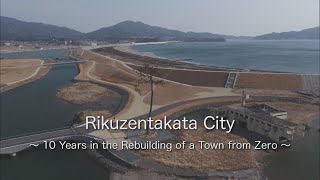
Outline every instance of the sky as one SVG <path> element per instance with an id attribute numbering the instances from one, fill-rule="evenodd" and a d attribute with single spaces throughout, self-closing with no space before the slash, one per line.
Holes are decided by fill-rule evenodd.
<path id="1" fill-rule="evenodd" d="M 30 22 L 39 22 L 67 27 L 83 32 L 88 32 L 99 29 L 103 27 L 110 26 L 125 20 L 140 21 L 152 25 L 184 31 L 205 32 L 209 32 L 218 34 L 252 36 L 260 35 L 273 32 L 281 32 L 304 29 L 319 26 L 319 0 L 1 0 L 1 16 L 6 16 Z"/>

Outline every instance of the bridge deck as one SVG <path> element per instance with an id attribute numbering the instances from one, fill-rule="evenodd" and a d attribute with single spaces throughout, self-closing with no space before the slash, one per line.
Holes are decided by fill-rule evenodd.
<path id="1" fill-rule="evenodd" d="M 67 61 L 61 62 L 47 63 L 39 65 L 40 66 L 44 66 L 55 65 L 70 64 L 83 63 L 87 62 L 87 60 L 84 60 L 80 61 Z"/>
<path id="2" fill-rule="evenodd" d="M 30 135 L 19 137 L 1 140 L 0 141 L 0 154 L 10 154 L 18 152 L 24 149 L 29 148 L 31 143 L 37 144 L 38 143 L 43 143 L 44 140 L 53 140 L 58 139 L 64 137 L 75 135 L 75 131 L 73 129 L 69 128 L 68 129 L 64 129 L 46 132 Z"/>

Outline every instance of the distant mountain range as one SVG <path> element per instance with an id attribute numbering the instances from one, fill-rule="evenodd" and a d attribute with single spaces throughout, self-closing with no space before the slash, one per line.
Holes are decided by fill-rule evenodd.
<path id="1" fill-rule="evenodd" d="M 319 39 L 320 29 L 319 27 L 315 27 L 315 28 L 306 29 L 301 31 L 294 31 L 277 33 L 273 33 L 267 34 L 260 36 L 255 37 L 254 39 L 265 40 L 285 40 L 302 39 Z"/>
<path id="2" fill-rule="evenodd" d="M 1 16 L 0 17 L 0 24 L 1 22 L 0 30 L 1 40 L 18 40 L 22 41 L 45 40 L 51 40 L 54 38 L 79 39 L 80 39 L 84 36 L 81 32 L 64 27 L 60 27 L 41 23 L 27 22 L 22 21 L 12 18 Z"/>
<path id="3" fill-rule="evenodd" d="M 23 21 L 8 17 L 0 16 L 0 32 L 1 40 L 37 41 L 38 40 L 51 40 L 55 39 L 60 40 L 89 40 L 102 41 L 117 42 L 122 40 L 126 40 L 138 42 L 163 41 L 180 41 L 193 42 L 197 41 L 208 42 L 217 42 L 225 41 L 225 39 L 248 39 L 252 37 L 240 36 L 232 36 L 208 33 L 189 32 L 185 32 L 163 28 L 162 27 L 152 26 L 145 24 L 141 22 L 125 21 L 109 27 L 105 27 L 95 31 L 87 33 L 82 33 L 73 29 L 40 23 L 28 22 Z M 254 38 L 257 39 L 315 39 L 319 38 L 319 27 L 298 32 L 278 33 L 274 33 L 256 37 Z"/>
<path id="4" fill-rule="evenodd" d="M 155 26 L 151 26 L 141 22 L 125 21 L 112 26 L 106 27 L 100 29 L 86 34 L 86 38 L 94 40 L 111 40 L 116 39 L 114 40 L 123 39 L 141 40 L 146 39 L 146 40 L 163 41 L 174 40 L 181 41 L 223 41 L 227 38 L 239 38 L 234 36 L 229 36 L 217 34 L 208 33 L 184 32 L 176 30 L 173 30 Z"/>
<path id="5" fill-rule="evenodd" d="M 76 40 L 85 40 L 108 41 L 113 41 L 128 40 L 137 42 L 164 41 L 174 40 L 179 41 L 206 41 L 204 42 L 213 41 L 225 41 L 226 38 L 230 39 L 243 38 L 243 37 L 230 36 L 208 33 L 184 32 L 176 30 L 172 30 L 155 26 L 148 25 L 141 22 L 125 21 L 109 27 L 105 27 L 89 33 L 82 33 L 78 31 L 64 27 L 55 26 L 41 23 L 27 22 L 8 17 L 0 16 L 1 28 L 1 40 L 18 40 L 25 41 L 48 40 L 56 39 L 65 40 L 71 39 Z"/>

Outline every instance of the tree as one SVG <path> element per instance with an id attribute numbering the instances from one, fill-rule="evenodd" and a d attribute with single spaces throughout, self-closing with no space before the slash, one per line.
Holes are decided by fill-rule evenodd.
<path id="1" fill-rule="evenodd" d="M 152 117 L 152 112 L 154 93 L 154 85 L 157 84 L 163 84 L 163 80 L 157 80 L 153 77 L 158 76 L 159 78 L 159 75 L 158 68 L 156 68 L 148 64 L 144 64 L 142 67 L 138 68 L 138 72 L 140 77 L 137 87 L 138 86 L 143 83 L 150 83 L 150 93 L 151 91 L 150 98 L 150 106 L 148 116 L 149 119 L 153 118 Z M 149 124 L 147 124 L 147 128 L 146 130 L 148 135 L 149 133 Z M 148 123 L 150 122 L 148 121 L 147 121 Z"/>

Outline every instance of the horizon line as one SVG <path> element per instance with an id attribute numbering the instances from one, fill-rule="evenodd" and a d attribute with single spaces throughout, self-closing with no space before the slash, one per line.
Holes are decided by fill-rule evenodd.
<path id="1" fill-rule="evenodd" d="M 84 32 L 70 27 L 59 25 L 53 24 L 49 23 L 51 24 L 40 22 L 30 21 L 26 20 L 22 20 L 18 18 L 1 15 L 0 16 L 1 17 L 5 17 L 21 21 L 29 23 L 38 23 L 46 25 L 50 25 L 59 27 L 64 28 L 66 28 L 77 31 L 83 34 L 87 34 L 101 29 L 110 27 L 114 26 L 123 22 L 128 22 L 143 23 L 143 24 L 155 27 L 163 28 L 165 29 L 178 31 L 186 33 L 191 33 L 189 32 L 198 33 L 208 33 L 212 34 L 228 36 L 243 37 L 256 37 L 261 36 L 267 34 L 275 33 L 292 32 L 298 32 L 303 30 L 315 28 L 320 27 L 320 25 L 309 27 L 302 29 L 298 30 L 282 31 L 280 32 L 274 31 L 267 33 L 259 35 L 234 35 L 217 33 L 205 31 L 199 32 L 201 31 L 186 31 L 174 29 L 169 28 L 160 26 L 147 24 L 141 21 L 127 20 L 121 21 L 115 24 L 107 26 L 104 26 L 95 30 L 87 32 Z"/>

